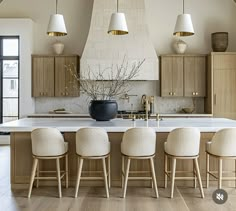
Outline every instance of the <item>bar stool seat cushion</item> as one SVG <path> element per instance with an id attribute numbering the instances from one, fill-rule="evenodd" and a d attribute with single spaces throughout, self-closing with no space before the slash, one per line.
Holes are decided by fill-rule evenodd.
<path id="1" fill-rule="evenodd" d="M 213 136 L 212 141 L 208 142 L 206 142 L 206 151 L 210 153 L 211 154 L 218 156 L 236 156 L 236 129 L 234 128 L 230 128 L 226 129 L 223 129 L 219 131 Z"/>
<path id="2" fill-rule="evenodd" d="M 121 144 L 121 153 L 128 156 L 150 156 L 155 154 L 156 148 L 156 135 L 155 131 L 151 128 L 133 128 L 128 130 L 124 133 L 123 138 Z"/>
<path id="3" fill-rule="evenodd" d="M 68 143 L 64 141 L 63 135 L 62 135 L 58 129 L 54 128 L 39 128 L 41 129 L 36 129 L 32 131 L 31 135 L 32 143 L 32 154 L 36 156 L 43 157 L 48 157 L 59 156 L 65 154 L 68 150 Z"/>
<path id="4" fill-rule="evenodd" d="M 81 156 L 88 157 L 92 156 L 93 157 L 106 155 L 110 153 L 110 144 L 109 139 L 107 133 L 104 129 L 100 128 L 83 128 L 79 130 L 78 130 L 76 134 L 76 153 Z"/>
<path id="5" fill-rule="evenodd" d="M 178 128 L 176 129 L 175 129 L 168 135 L 167 142 L 164 143 L 164 150 L 167 154 L 175 156 L 185 157 L 196 156 L 199 154 L 200 138 L 200 133 L 198 129 L 196 128 Z"/>

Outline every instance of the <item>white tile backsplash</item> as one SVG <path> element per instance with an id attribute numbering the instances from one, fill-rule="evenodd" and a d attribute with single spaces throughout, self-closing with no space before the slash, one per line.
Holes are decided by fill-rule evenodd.
<path id="1" fill-rule="evenodd" d="M 141 99 L 142 95 L 145 94 L 150 96 L 154 96 L 155 100 L 154 105 L 154 111 L 157 113 L 177 113 L 184 107 L 193 107 L 193 98 L 181 97 L 170 98 L 166 97 L 160 97 L 160 84 L 159 86 L 160 81 L 130 81 L 131 91 L 127 94 L 134 95 L 138 96 L 130 96 L 129 101 L 123 99 L 117 98 L 118 106 L 119 110 L 132 110 L 130 109 L 138 110 L 142 110 Z M 36 108 L 35 107 L 36 113 L 46 113 L 51 110 L 59 108 L 63 108 L 74 113 L 88 113 L 88 107 L 90 99 L 86 95 L 82 95 L 79 97 L 74 98 L 70 97 L 64 98 L 66 97 L 42 98 L 35 98 Z M 195 103 L 196 101 L 196 113 L 204 113 L 204 98 L 196 98 Z"/>

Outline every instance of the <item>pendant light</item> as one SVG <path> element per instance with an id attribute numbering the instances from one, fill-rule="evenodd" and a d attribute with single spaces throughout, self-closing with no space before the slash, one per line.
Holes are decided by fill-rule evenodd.
<path id="1" fill-rule="evenodd" d="M 57 8 L 58 0 L 56 0 L 56 14 L 51 15 L 50 18 L 48 26 L 47 33 L 50 36 L 63 36 L 67 35 L 67 32 L 64 20 L 63 15 L 59 14 L 57 14 Z"/>
<path id="2" fill-rule="evenodd" d="M 178 15 L 174 31 L 173 35 L 180 36 L 189 36 L 194 35 L 194 30 L 191 18 L 191 15 L 189 14 L 185 14 L 184 11 L 184 0 L 183 1 L 183 14 Z"/>
<path id="3" fill-rule="evenodd" d="M 108 30 L 108 34 L 117 35 L 124 35 L 128 34 L 128 29 L 126 21 L 125 15 L 124 13 L 120 13 L 119 10 L 118 0 L 117 1 L 117 10 L 115 14 L 114 12 L 111 16 L 110 22 Z"/>

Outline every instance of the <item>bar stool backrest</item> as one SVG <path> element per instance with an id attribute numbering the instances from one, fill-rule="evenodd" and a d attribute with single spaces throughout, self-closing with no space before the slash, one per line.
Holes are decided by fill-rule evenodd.
<path id="1" fill-rule="evenodd" d="M 139 127 L 141 128 L 133 128 L 129 129 L 124 133 L 121 145 L 121 150 L 122 154 L 129 156 L 150 156 L 155 154 L 156 148 L 156 135 L 155 131 L 151 128 L 143 127 L 144 128 Z"/>
<path id="2" fill-rule="evenodd" d="M 196 156 L 199 154 L 200 140 L 200 132 L 197 128 L 193 128 L 189 127 L 190 128 L 178 128 L 171 131 L 168 136 L 167 141 L 165 144 L 165 150 L 168 154 L 176 156 Z"/>
<path id="3" fill-rule="evenodd" d="M 58 129 L 54 128 L 40 128 L 36 129 L 31 132 L 32 150 L 33 155 L 38 156 L 56 156 L 64 154 L 67 150 L 66 149 L 64 140 L 63 136 Z"/>
<path id="4" fill-rule="evenodd" d="M 228 129 L 223 129 L 215 133 L 215 134 L 212 139 L 210 147 L 210 152 L 211 152 L 216 155 L 221 156 L 236 156 L 236 128 L 226 128 Z"/>
<path id="5" fill-rule="evenodd" d="M 107 155 L 110 151 L 110 144 L 107 132 L 104 129 L 100 128 L 80 128 L 76 133 L 76 153 L 81 156 L 88 156 L 86 157 L 93 156 L 102 156 Z"/>

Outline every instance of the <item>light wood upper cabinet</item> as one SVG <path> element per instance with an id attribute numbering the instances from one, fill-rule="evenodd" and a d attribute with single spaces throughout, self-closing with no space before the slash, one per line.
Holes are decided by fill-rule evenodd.
<path id="1" fill-rule="evenodd" d="M 175 97 L 179 96 L 183 96 L 183 57 L 163 56 L 161 58 L 161 96 L 166 96 L 171 97 L 175 96 Z"/>
<path id="2" fill-rule="evenodd" d="M 32 96 L 35 97 L 49 97 L 54 96 L 54 57 L 50 56 L 45 57 L 41 56 L 32 56 Z"/>
<path id="3" fill-rule="evenodd" d="M 62 96 L 68 96 L 72 97 L 79 96 L 79 84 L 74 75 L 78 75 L 78 63 L 79 61 L 77 56 L 65 56 L 61 57 L 55 57 L 55 96 L 59 97 Z M 71 68 L 71 71 L 70 71 L 64 67 L 67 65 L 70 65 L 74 67 L 75 68 Z"/>
<path id="4" fill-rule="evenodd" d="M 184 96 L 189 97 L 205 97 L 206 95 L 206 56 L 187 56 L 185 57 L 184 58 Z"/>
<path id="5" fill-rule="evenodd" d="M 32 96 L 35 97 L 55 97 L 53 96 L 59 97 L 64 96 L 72 97 L 79 96 L 79 85 L 77 81 L 71 72 L 66 70 L 66 65 L 74 65 L 75 68 L 72 69 L 76 75 L 79 70 L 79 57 L 76 55 L 36 55 L 32 55 Z"/>
<path id="6" fill-rule="evenodd" d="M 184 55 L 174 54 L 172 55 L 165 55 L 161 56 L 161 96 L 166 97 L 180 96 L 191 97 L 206 97 L 206 55 Z"/>

